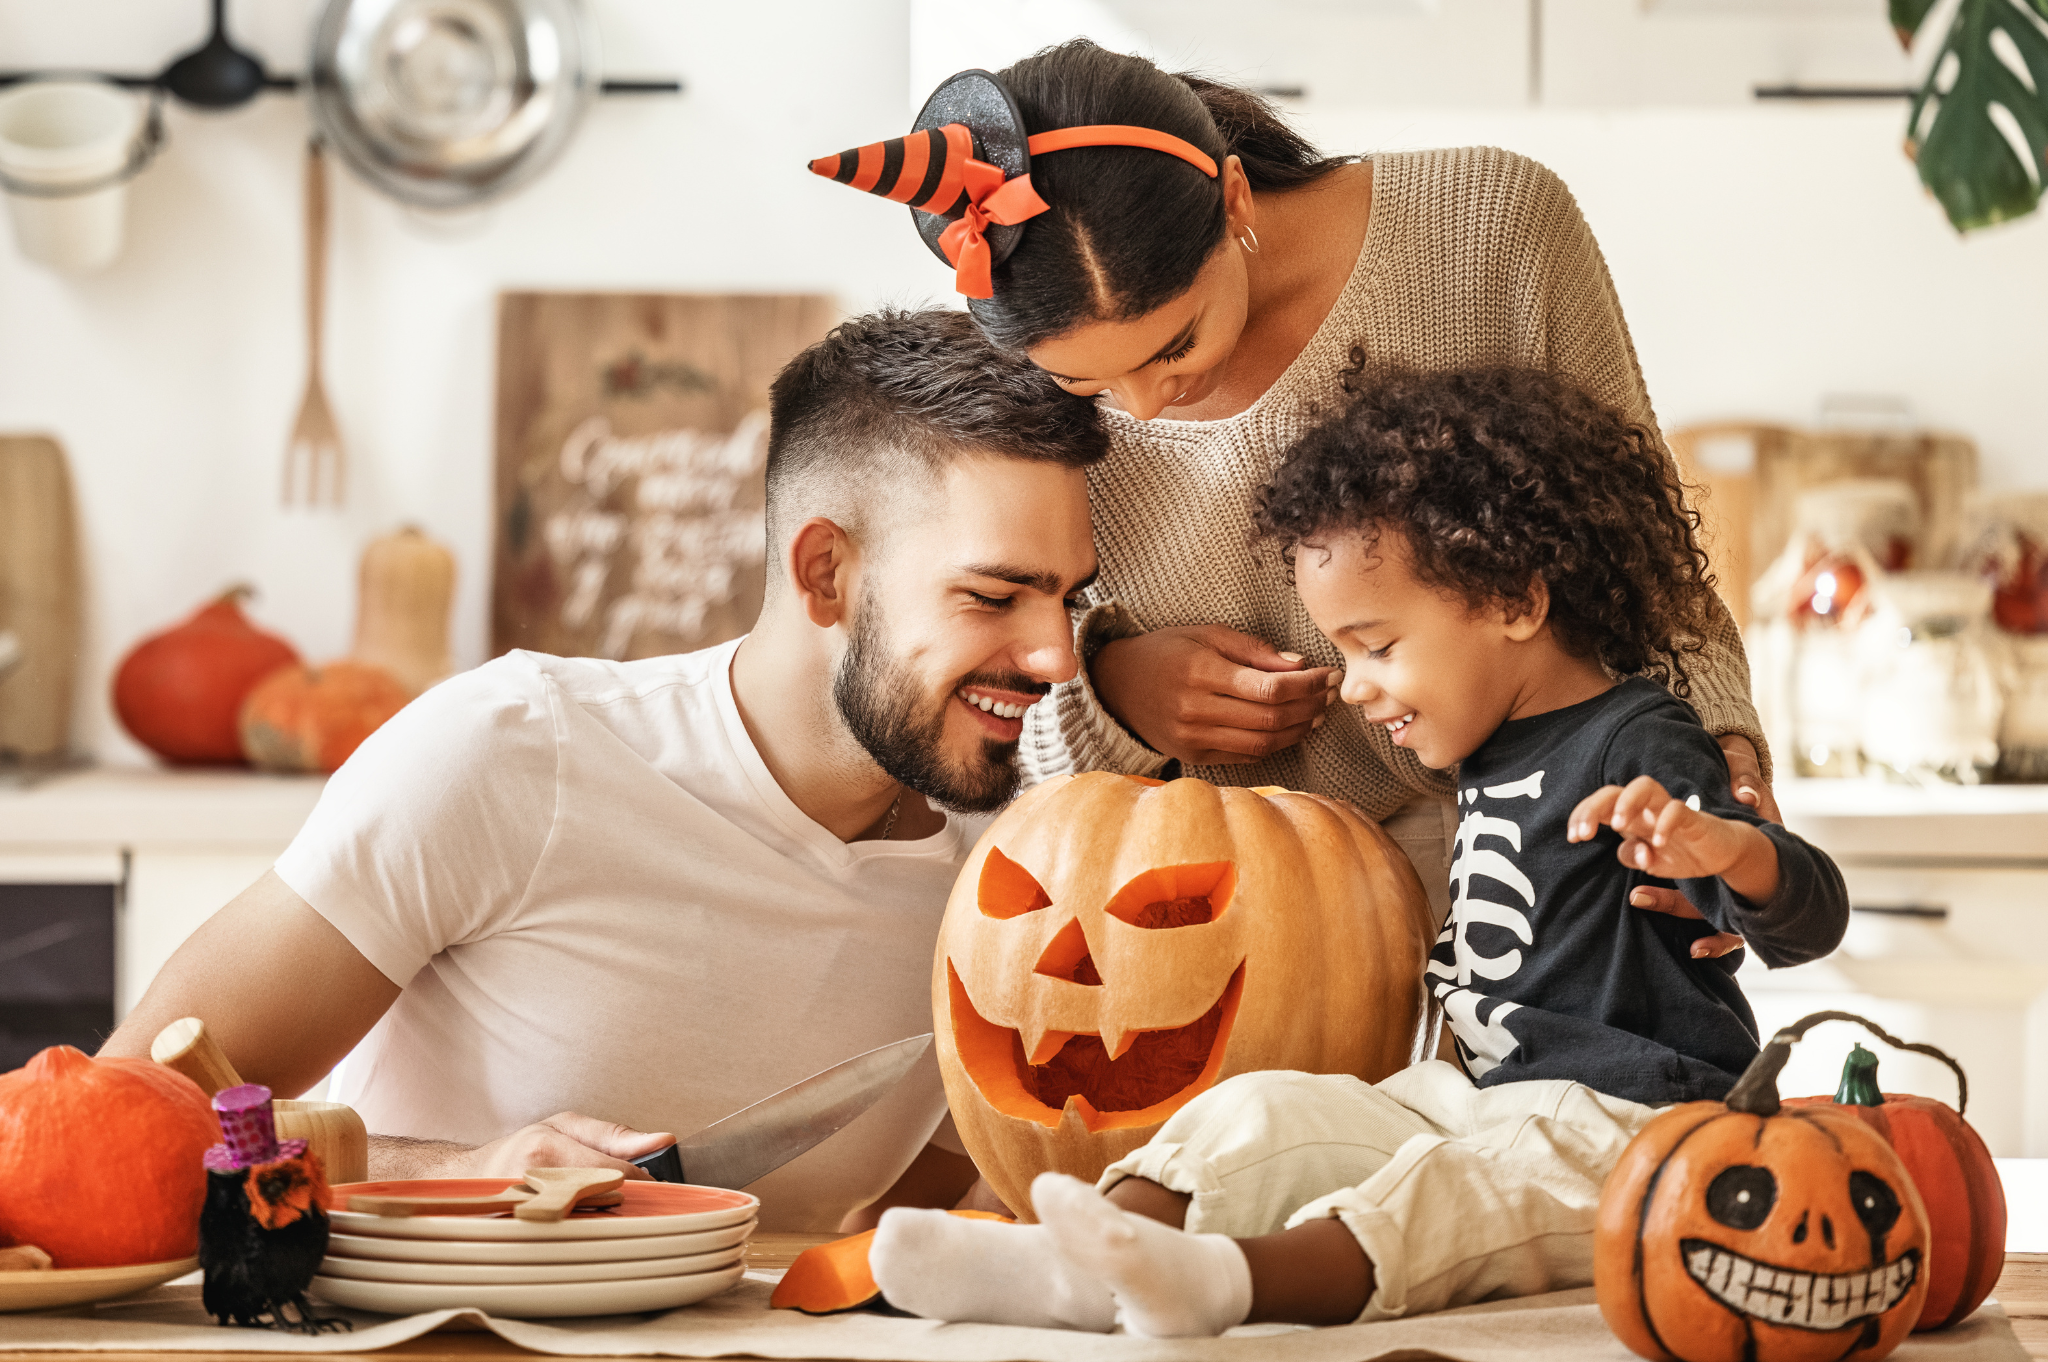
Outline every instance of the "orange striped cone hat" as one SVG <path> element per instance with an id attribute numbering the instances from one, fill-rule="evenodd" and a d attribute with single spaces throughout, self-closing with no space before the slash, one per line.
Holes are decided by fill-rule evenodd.
<path id="1" fill-rule="evenodd" d="M 1013 97 L 993 74 L 979 69 L 960 72 L 944 81 L 927 101 L 908 136 L 872 143 L 809 162 L 812 173 L 908 206 L 926 246 L 955 269 L 957 291 L 971 298 L 992 297 L 992 270 L 1015 250 L 1028 220 L 1049 208 L 1030 183 L 1030 156 L 1082 146 L 1139 146 L 1179 156 L 1213 179 L 1219 171 L 1213 159 L 1185 140 L 1153 129 L 1119 125 L 1065 128 L 1028 136 Z"/>

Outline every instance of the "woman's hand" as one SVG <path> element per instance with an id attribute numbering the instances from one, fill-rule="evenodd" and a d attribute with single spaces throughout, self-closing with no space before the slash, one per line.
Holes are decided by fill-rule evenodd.
<path id="1" fill-rule="evenodd" d="M 1739 734 L 1723 734 L 1716 737 L 1729 768 L 1731 789 L 1737 801 L 1753 808 L 1767 821 L 1781 824 L 1783 819 L 1769 786 L 1762 777 L 1759 758 L 1754 746 L 1749 739 Z"/>
<path id="2" fill-rule="evenodd" d="M 1335 668 L 1306 666 L 1298 655 L 1279 652 L 1261 640 L 1218 624 L 1158 630 L 1105 644 L 1090 664 L 1091 683 L 1108 712 L 1151 748 L 1169 757 L 1197 765 L 1245 764 L 1296 744 L 1321 722 L 1339 676 Z"/>

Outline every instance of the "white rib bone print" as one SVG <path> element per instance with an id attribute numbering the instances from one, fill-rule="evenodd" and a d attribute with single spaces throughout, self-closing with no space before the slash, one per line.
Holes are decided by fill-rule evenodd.
<path id="1" fill-rule="evenodd" d="M 1524 909 L 1535 907 L 1534 885 L 1503 851 L 1477 845 L 1482 838 L 1498 839 L 1518 854 L 1522 849 L 1522 828 L 1517 822 L 1471 810 L 1466 812 L 1457 831 L 1450 877 L 1453 901 L 1450 915 L 1437 945 L 1451 945 L 1452 961 L 1448 964 L 1432 957 L 1428 968 L 1433 990 L 1467 1056 L 1468 1068 L 1476 1078 L 1496 1067 L 1520 1044 L 1502 1023 L 1520 1005 L 1497 1000 L 1484 1024 L 1477 1017 L 1484 994 L 1471 991 L 1473 979 L 1498 980 L 1512 977 L 1523 966 L 1524 952 L 1513 947 L 1491 956 L 1482 954 L 1469 940 L 1469 929 L 1477 923 L 1506 928 L 1526 946 L 1533 946 L 1532 926 Z M 1543 770 L 1524 779 L 1484 789 L 1488 799 L 1541 798 Z M 1522 901 L 1521 908 L 1474 895 L 1473 880 L 1483 878 L 1513 891 Z M 1478 791 L 1464 791 L 1464 802 L 1476 802 Z"/>

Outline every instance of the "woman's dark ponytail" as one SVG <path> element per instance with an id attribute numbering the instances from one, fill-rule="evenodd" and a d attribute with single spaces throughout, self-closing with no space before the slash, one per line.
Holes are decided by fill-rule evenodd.
<path id="1" fill-rule="evenodd" d="M 1286 190 L 1304 185 L 1355 159 L 1351 157 L 1327 157 L 1291 127 L 1265 98 L 1250 90 L 1213 81 L 1185 71 L 1175 75 L 1201 99 L 1230 154 L 1239 157 L 1253 191 Z"/>
<path id="2" fill-rule="evenodd" d="M 1139 148 L 1108 146 L 1068 150 L 1032 159 L 1032 180 L 1051 209 L 1031 221 L 1014 253 L 993 271 L 994 297 L 969 301 L 970 310 L 991 340 L 1004 349 L 1025 350 L 1091 320 L 1132 320 L 1184 293 L 1223 239 L 1226 219 L 1220 182 L 1178 158 Z M 1221 161 L 1236 154 L 1254 192 L 1287 190 L 1307 184 L 1353 158 L 1326 158 L 1287 125 L 1268 102 L 1250 91 L 1190 75 L 1171 75 L 1143 58 L 1112 52 L 1081 38 L 1035 53 L 998 74 L 1016 100 L 1028 133 L 1083 125 L 1126 124 L 1152 128 L 1184 139 Z"/>

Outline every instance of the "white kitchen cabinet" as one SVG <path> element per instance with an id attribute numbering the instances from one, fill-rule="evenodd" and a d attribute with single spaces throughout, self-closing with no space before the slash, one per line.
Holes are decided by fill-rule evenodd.
<path id="1" fill-rule="evenodd" d="M 132 854 L 125 904 L 117 932 L 116 1015 L 126 1016 L 176 949 L 211 915 L 269 870 L 285 845 L 271 847 L 143 848 Z M 252 971 L 267 968 L 262 960 L 250 960 Z"/>
<path id="2" fill-rule="evenodd" d="M 107 883 L 121 887 L 115 935 L 115 1017 L 125 1016 L 172 953 L 208 917 L 268 870 L 309 814 L 325 783 L 320 777 L 282 777 L 242 771 L 185 771 L 98 769 L 59 776 L 27 789 L 0 789 L 0 883 Z"/>
<path id="3" fill-rule="evenodd" d="M 972 66 L 996 70 L 1047 45 L 1084 35 L 1109 48 L 1142 54 L 1165 66 L 1267 90 L 1299 91 L 1307 103 L 1322 105 L 1504 107 L 1528 102 L 1532 19 L 1530 0 L 1094 0 L 989 0 L 972 5 L 912 0 L 909 26 L 911 102 L 914 108 L 944 76 Z"/>
<path id="4" fill-rule="evenodd" d="M 1821 962 L 1768 972 L 1752 958 L 1739 976 L 1765 1035 L 1813 1011 L 1840 1010 L 1866 1015 L 1903 1039 L 1931 1043 L 1957 1058 L 1971 1081 L 1967 1117 L 1997 1156 L 2048 1158 L 2048 787 L 2005 786 L 1922 790 L 1852 781 L 1794 780 L 1777 790 L 1789 825 L 1829 852 L 1841 864 L 1855 910 L 1842 948 Z M 1830 1025 L 1796 1048 L 1780 1082 L 1785 1095 L 1833 1093 L 1850 1042 L 1861 1039 L 1879 1054 L 1881 1086 L 1954 1101 L 1954 1077 L 1937 1060 L 1892 1051 L 1846 1025 Z"/>
<path id="5" fill-rule="evenodd" d="M 1882 0 L 1539 0 L 1541 14 L 1537 102 L 1550 106 L 1749 105 L 1758 86 L 1898 88 L 1911 82 L 1911 65 L 1892 32 Z"/>

